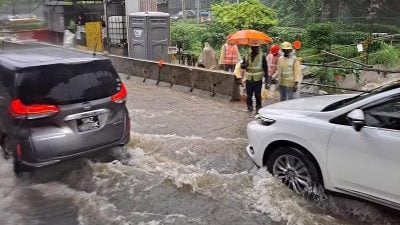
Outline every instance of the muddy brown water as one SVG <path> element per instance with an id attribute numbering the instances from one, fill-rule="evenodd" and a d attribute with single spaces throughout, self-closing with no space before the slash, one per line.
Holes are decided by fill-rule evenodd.
<path id="1" fill-rule="evenodd" d="M 277 224 L 300 225 L 321 224 L 376 225 L 391 225 L 400 224 L 399 212 L 359 200 L 328 195 L 326 199 L 319 202 L 311 202 L 285 188 L 263 169 L 255 168 L 247 157 L 244 149 L 247 143 L 245 126 L 254 116 L 245 112 L 246 106 L 242 103 L 232 103 L 226 98 L 222 96 L 215 98 L 210 97 L 208 92 L 195 91 L 190 94 L 188 88 L 174 86 L 171 90 L 168 84 L 161 84 L 157 87 L 154 81 L 143 82 L 137 77 L 126 82 L 129 92 L 129 110 L 132 120 L 132 137 L 128 150 L 131 156 L 126 165 L 118 161 L 101 162 L 85 159 L 71 161 L 37 171 L 31 179 L 16 179 L 12 173 L 11 163 L 0 159 L 0 225 L 76 225 L 160 225 L 164 224 L 183 225 L 231 224 L 246 225 Z"/>

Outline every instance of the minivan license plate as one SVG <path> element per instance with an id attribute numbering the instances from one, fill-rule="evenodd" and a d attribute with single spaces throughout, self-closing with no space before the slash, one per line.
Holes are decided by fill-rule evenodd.
<path id="1" fill-rule="evenodd" d="M 99 124 L 98 117 L 96 116 L 90 116 L 92 117 L 81 118 L 83 119 L 78 119 L 77 122 L 79 132 L 82 132 L 99 128 L 100 127 Z"/>

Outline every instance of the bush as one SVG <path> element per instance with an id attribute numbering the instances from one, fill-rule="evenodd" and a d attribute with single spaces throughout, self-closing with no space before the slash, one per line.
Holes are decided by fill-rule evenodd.
<path id="1" fill-rule="evenodd" d="M 346 45 L 358 43 L 365 40 L 367 37 L 368 39 L 369 34 L 362 32 L 336 32 L 333 34 L 332 41 L 333 43 L 342 45 Z"/>
<path id="2" fill-rule="evenodd" d="M 309 46 L 319 50 L 328 49 L 329 49 L 331 44 L 332 44 L 332 39 L 334 28 L 333 24 L 327 23 L 317 23 L 319 24 L 314 24 L 307 27 L 307 43 Z"/>
<path id="3" fill-rule="evenodd" d="M 360 54 L 357 49 L 358 48 L 354 45 L 352 46 L 348 46 L 334 45 L 336 46 L 332 47 L 331 52 L 335 54 L 339 55 L 346 58 L 353 58 L 359 56 Z M 338 58 L 334 59 L 337 60 L 338 60 Z"/>
<path id="4" fill-rule="evenodd" d="M 351 26 L 348 27 L 353 31 L 367 32 L 368 34 L 369 32 L 376 33 L 383 33 L 396 34 L 400 33 L 400 29 L 397 27 L 393 25 L 375 24 L 377 23 L 370 25 L 372 24 L 364 23 L 355 23 Z"/>
<path id="5" fill-rule="evenodd" d="M 288 27 L 273 27 L 268 30 L 268 35 L 273 38 L 274 42 L 277 43 L 281 43 L 285 41 L 291 42 L 291 43 L 297 40 L 303 41 L 305 39 L 306 35 L 306 30 L 302 28 Z"/>
<path id="6" fill-rule="evenodd" d="M 400 66 L 400 49 L 394 47 L 390 45 L 384 44 L 382 50 L 377 52 L 376 54 L 372 55 L 371 60 L 372 63 L 376 64 L 380 64 L 392 69 L 397 68 Z"/>
<path id="7" fill-rule="evenodd" d="M 196 55 L 199 55 L 202 50 L 204 40 L 202 40 L 202 35 L 206 32 L 206 28 L 197 24 L 190 24 L 183 22 L 177 22 L 171 24 L 171 43 L 176 46 L 178 42 L 182 42 L 184 50 L 188 51 Z"/>

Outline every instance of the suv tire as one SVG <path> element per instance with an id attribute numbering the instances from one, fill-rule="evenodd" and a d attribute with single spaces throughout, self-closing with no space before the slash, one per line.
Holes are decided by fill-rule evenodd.
<path id="1" fill-rule="evenodd" d="M 295 192 L 309 197 L 319 196 L 322 193 L 319 191 L 323 190 L 322 185 L 322 180 L 318 173 L 317 167 L 314 164 L 310 158 L 299 149 L 295 147 L 288 146 L 284 146 L 278 148 L 272 152 L 267 161 L 267 168 L 270 173 L 277 178 L 282 181 L 282 183 L 291 189 Z"/>

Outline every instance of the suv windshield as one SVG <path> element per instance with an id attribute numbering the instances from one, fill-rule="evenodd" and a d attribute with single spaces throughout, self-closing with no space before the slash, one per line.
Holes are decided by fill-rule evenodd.
<path id="1" fill-rule="evenodd" d="M 24 104 L 69 104 L 94 100 L 111 96 L 117 92 L 119 80 L 117 74 L 109 61 L 94 61 L 86 63 L 74 64 L 62 64 L 48 65 L 24 69 L 19 72 L 17 86 L 17 95 Z"/>
<path id="2" fill-rule="evenodd" d="M 400 87 L 400 80 L 381 86 L 377 88 L 361 94 L 353 97 L 351 98 L 345 99 L 338 102 L 336 102 L 328 106 L 324 109 L 321 111 L 325 112 L 328 111 L 332 111 L 346 106 L 354 103 L 361 100 L 377 94 L 385 92 Z"/>

